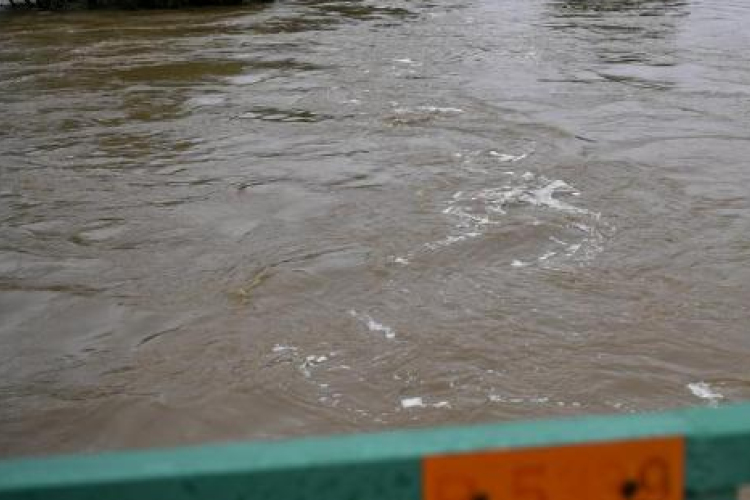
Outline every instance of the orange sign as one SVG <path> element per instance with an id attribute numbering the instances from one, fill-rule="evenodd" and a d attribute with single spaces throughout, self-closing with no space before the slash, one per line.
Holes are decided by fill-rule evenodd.
<path id="1" fill-rule="evenodd" d="M 682 500 L 684 480 L 684 440 L 678 437 L 539 448 L 484 452 L 455 455 L 433 456 L 423 459 L 423 500 Z"/>

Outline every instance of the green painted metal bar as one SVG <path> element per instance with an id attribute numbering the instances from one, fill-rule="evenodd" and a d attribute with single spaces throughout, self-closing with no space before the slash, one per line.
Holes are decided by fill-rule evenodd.
<path id="1" fill-rule="evenodd" d="M 422 497 L 422 460 L 425 456 L 489 450 L 547 447 L 561 445 L 642 439 L 665 436 L 684 436 L 686 443 L 686 474 L 685 497 L 689 499 L 722 500 L 735 497 L 739 484 L 750 483 L 750 404 L 715 408 L 699 408 L 654 414 L 609 416 L 392 432 L 376 434 L 304 439 L 291 441 L 217 445 L 174 449 L 0 461 L 0 500 L 41 499 L 77 500 L 90 499 L 132 500 L 167 499 L 179 500 L 268 499 L 291 500 L 416 500 Z"/>

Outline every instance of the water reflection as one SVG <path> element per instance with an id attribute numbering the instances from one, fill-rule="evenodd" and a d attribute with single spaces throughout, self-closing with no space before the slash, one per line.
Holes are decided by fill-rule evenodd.
<path id="1" fill-rule="evenodd" d="M 306 7 L 301 10 L 298 4 L 293 14 L 287 13 L 272 17 L 262 24 L 252 27 L 255 33 L 270 34 L 293 33 L 311 31 L 321 31 L 334 29 L 343 22 L 350 21 L 387 21 L 394 18 L 402 20 L 416 15 L 412 11 L 399 7 L 378 6 L 359 3 L 355 4 L 347 2 L 312 1 L 314 2 L 300 2 Z"/>
<path id="2" fill-rule="evenodd" d="M 624 12 L 628 11 L 633 12 L 640 16 L 644 16 L 668 14 L 676 9 L 684 8 L 688 2 L 685 0 L 555 0 L 551 3 L 561 10 L 574 14 L 590 14 L 598 12 Z"/>
<path id="3" fill-rule="evenodd" d="M 680 19 L 688 14 L 688 3 L 683 0 L 556 0 L 549 2 L 547 27 L 572 35 L 578 42 L 586 42 L 599 62 L 608 64 L 633 63 L 661 66 L 674 64 L 674 39 L 680 25 Z"/>
<path id="4" fill-rule="evenodd" d="M 577 73 L 565 77 L 565 81 L 586 82 L 614 82 L 628 86 L 661 90 L 672 88 L 675 84 L 674 74 L 670 68 L 679 64 L 677 38 L 683 19 L 689 12 L 689 3 L 683 0 L 552 0 L 547 5 L 545 26 L 559 36 L 562 49 L 576 55 L 579 60 L 570 62 L 579 69 Z"/>

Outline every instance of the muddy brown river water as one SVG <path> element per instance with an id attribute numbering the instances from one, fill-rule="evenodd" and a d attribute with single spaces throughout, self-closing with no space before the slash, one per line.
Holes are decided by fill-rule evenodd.
<path id="1" fill-rule="evenodd" d="M 750 6 L 746 0 L 282 0 L 262 6 L 146 12 L 0 12 L 0 455 L 8 456 L 264 438 L 719 404 L 750 398 Z"/>

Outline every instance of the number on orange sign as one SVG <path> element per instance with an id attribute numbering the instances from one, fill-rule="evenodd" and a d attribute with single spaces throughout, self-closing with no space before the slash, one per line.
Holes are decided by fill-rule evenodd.
<path id="1" fill-rule="evenodd" d="M 528 464 L 514 469 L 512 476 L 512 500 L 547 500 L 548 496 L 544 487 L 545 470 L 544 466 L 535 464 Z"/>
<path id="2" fill-rule="evenodd" d="M 670 471 L 669 466 L 662 458 L 654 457 L 643 463 L 639 470 L 638 475 L 639 494 L 636 500 L 665 500 L 669 498 L 671 485 L 670 482 Z"/>

